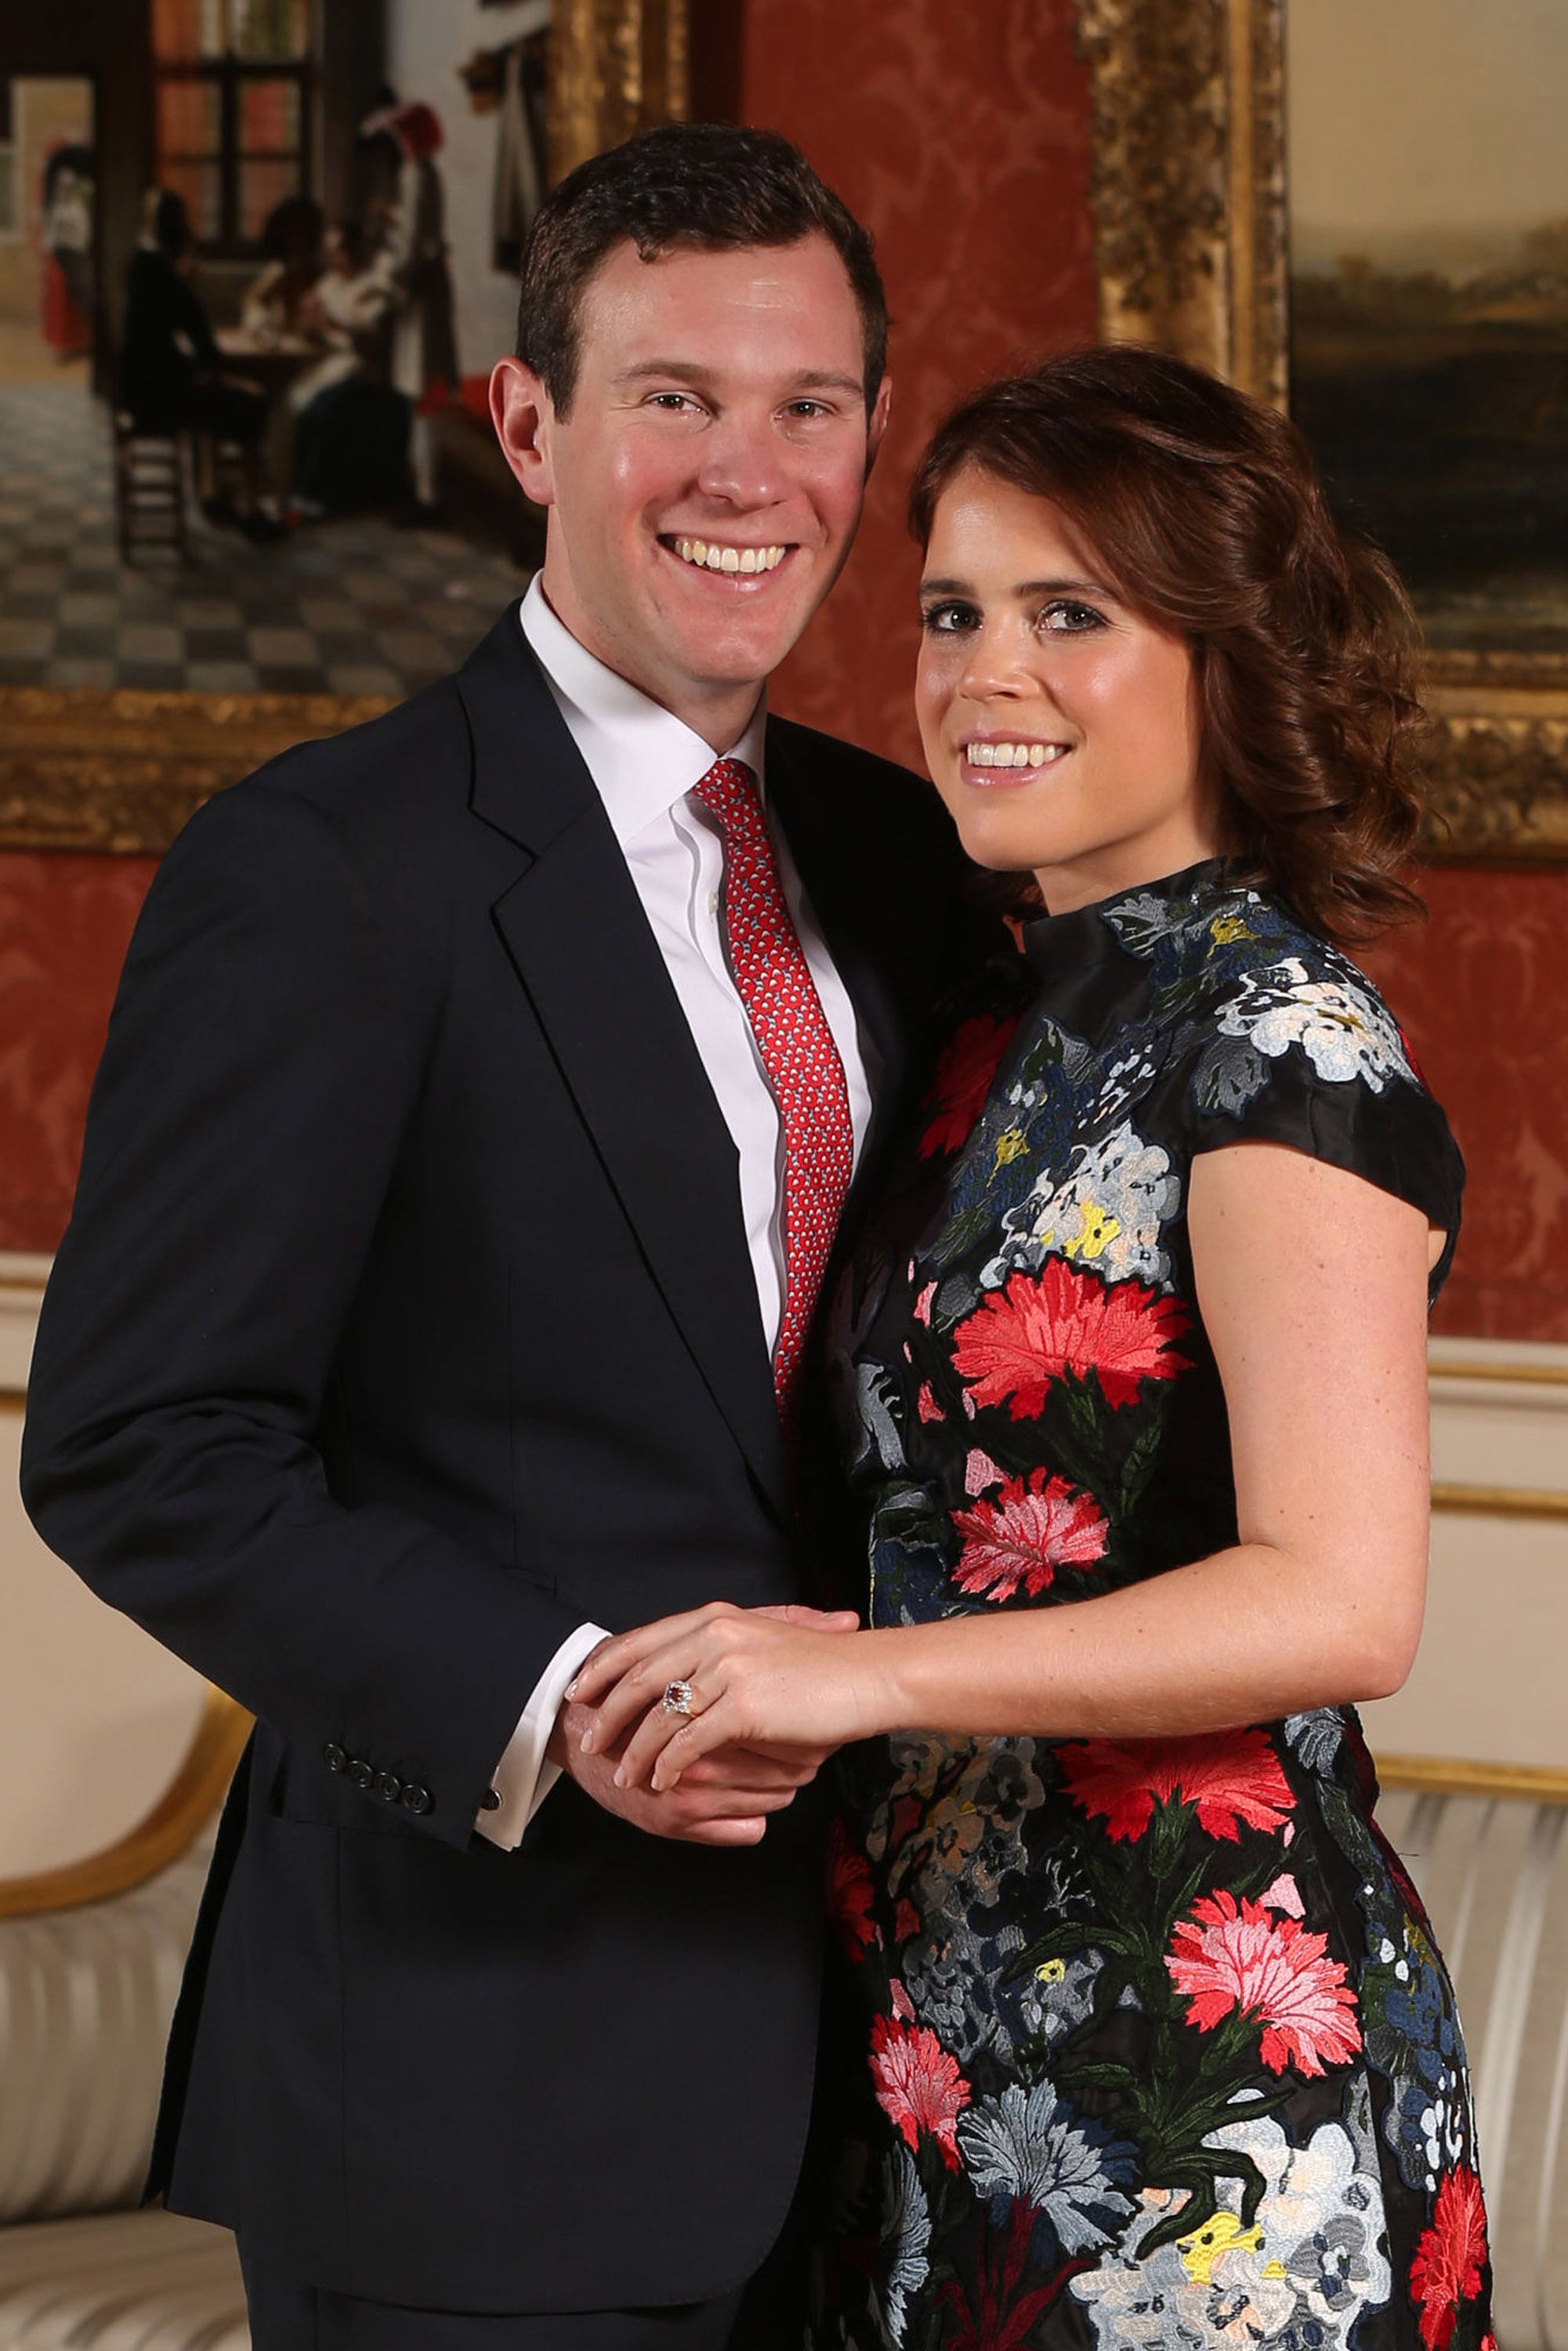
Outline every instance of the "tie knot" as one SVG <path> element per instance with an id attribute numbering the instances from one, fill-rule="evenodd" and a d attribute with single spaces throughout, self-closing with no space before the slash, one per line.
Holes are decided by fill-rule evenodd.
<path id="1" fill-rule="evenodd" d="M 738 758 L 724 758 L 716 760 L 692 789 L 693 795 L 709 810 L 727 833 L 756 821 L 761 813 L 756 776 L 749 767 Z"/>

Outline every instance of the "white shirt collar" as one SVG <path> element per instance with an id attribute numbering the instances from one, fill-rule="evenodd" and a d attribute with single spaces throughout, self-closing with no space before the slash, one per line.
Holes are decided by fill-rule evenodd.
<path id="1" fill-rule="evenodd" d="M 580 643 L 550 607 L 537 573 L 518 607 L 520 624 L 589 769 L 622 849 L 683 799 L 716 761 L 713 747 L 681 720 L 600 661 Z M 744 761 L 763 787 L 767 697 L 760 694 L 751 719 L 727 756 Z"/>

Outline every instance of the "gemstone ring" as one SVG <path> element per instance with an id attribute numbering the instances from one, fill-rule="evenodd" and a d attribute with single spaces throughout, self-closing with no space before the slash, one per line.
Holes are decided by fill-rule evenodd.
<path id="1" fill-rule="evenodd" d="M 689 1718 L 695 1713 L 693 1687 L 689 1681 L 683 1679 L 674 1679 L 666 1685 L 661 1702 L 664 1710 L 668 1714 Z"/>

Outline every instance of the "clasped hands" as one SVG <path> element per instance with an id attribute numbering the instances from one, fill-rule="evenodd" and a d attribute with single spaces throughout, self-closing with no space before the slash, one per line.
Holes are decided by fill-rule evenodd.
<path id="1" fill-rule="evenodd" d="M 597 1802 L 653 1834 L 716 1845 L 753 1845 L 762 1839 L 769 1814 L 785 1809 L 839 1746 L 869 1731 L 864 1648 L 855 1614 L 787 1605 L 749 1610 L 717 1603 L 607 1639 L 586 1661 L 570 1689 L 548 1751 Z M 664 1709 L 663 1693 L 675 1681 L 690 1685 L 693 1709 L 688 1717 Z"/>

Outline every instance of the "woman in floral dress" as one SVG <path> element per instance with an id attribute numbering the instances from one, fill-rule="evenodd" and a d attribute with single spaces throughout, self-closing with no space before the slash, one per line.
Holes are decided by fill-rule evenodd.
<path id="1" fill-rule="evenodd" d="M 950 1010 L 935 1081 L 841 1279 L 828 1336 L 870 1585 L 867 1629 L 836 1635 L 715 1607 L 608 1643 L 581 1681 L 603 1743 L 631 1732 L 623 1771 L 660 1786 L 724 1740 L 846 1741 L 832 1861 L 855 2114 L 819 2266 L 814 2351 L 1262 2346 L 1283 2351 L 1490 2351 L 1490 2268 L 1465 2062 L 1451 1990 L 1417 1897 L 1372 1819 L 1375 1786 L 1354 1704 L 1399 1686 L 1418 1638 L 1427 1538 L 1425 1309 L 1451 1257 L 1463 1171 L 1446 1123 L 1377 994 L 1340 947 L 1411 910 L 1396 872 L 1417 824 L 1406 608 L 1385 564 L 1335 535 L 1295 434 L 1275 415 L 1178 363 L 1124 350 L 1075 355 L 977 395 L 939 432 L 917 475 L 912 513 L 926 551 L 918 709 L 930 768 L 977 864 L 1033 882 L 1020 937 Z M 692 1719 L 648 1702 L 670 1680 L 691 1685 Z"/>

